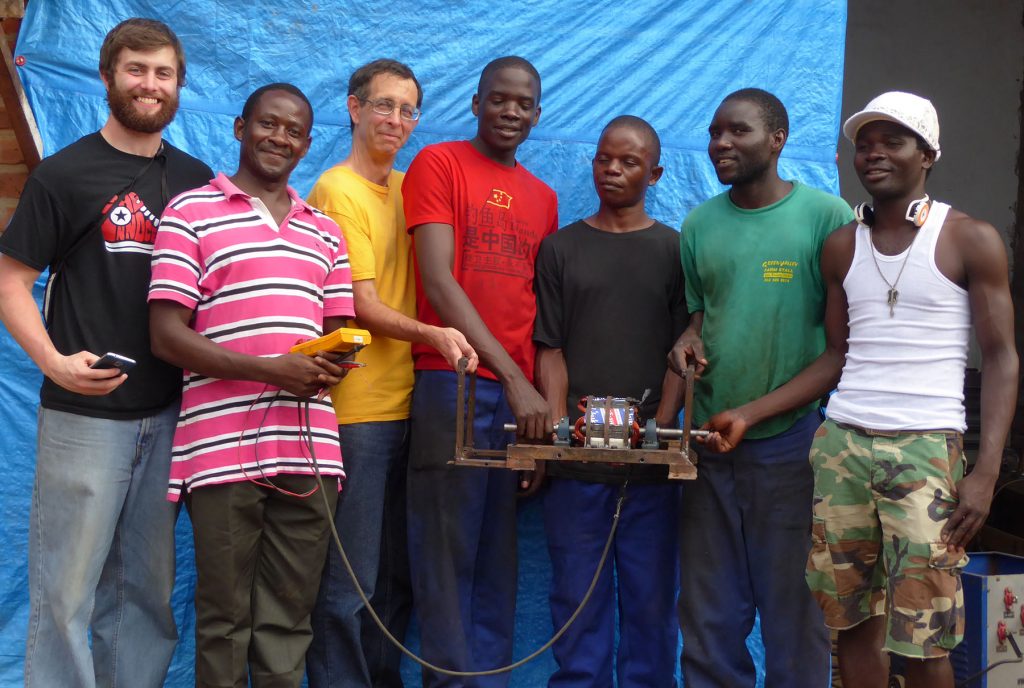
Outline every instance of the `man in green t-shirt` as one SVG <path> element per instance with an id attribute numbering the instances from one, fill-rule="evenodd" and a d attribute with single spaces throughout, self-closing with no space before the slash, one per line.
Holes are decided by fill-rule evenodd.
<path id="1" fill-rule="evenodd" d="M 710 129 L 709 153 L 719 180 L 732 188 L 695 208 L 686 218 L 680 237 L 690 323 L 669 356 L 675 370 L 695 361 L 698 375 L 693 416 L 696 426 L 707 422 L 715 413 L 740 406 L 789 381 L 824 350 L 823 318 L 825 290 L 818 267 L 822 244 L 830 232 L 853 219 L 844 200 L 778 176 L 777 162 L 790 130 L 785 106 L 773 95 L 759 89 L 742 89 L 727 96 L 716 110 Z M 697 480 L 684 488 L 682 515 L 680 618 L 684 644 L 682 667 L 687 688 L 715 685 L 754 686 L 757 672 L 744 642 L 759 610 L 766 655 L 766 685 L 821 687 L 828 683 L 831 644 L 821 614 L 804 581 L 803 570 L 810 544 L 813 475 L 806 457 L 819 420 L 816 403 L 751 424 L 744 442 L 726 455 L 702 448 Z"/>

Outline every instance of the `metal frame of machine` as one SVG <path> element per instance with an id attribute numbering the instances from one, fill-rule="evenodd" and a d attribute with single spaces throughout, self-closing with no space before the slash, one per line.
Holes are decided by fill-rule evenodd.
<path id="1" fill-rule="evenodd" d="M 467 386 L 465 363 L 460 361 L 457 386 L 455 455 L 449 463 L 454 465 L 525 470 L 535 470 L 537 461 L 581 461 L 624 464 L 663 464 L 668 466 L 668 478 L 690 480 L 697 478 L 697 455 L 690 445 L 691 436 L 707 435 L 707 431 L 691 429 L 691 411 L 693 398 L 694 366 L 689 366 L 685 372 L 684 424 L 682 429 L 657 428 L 653 419 L 647 420 L 642 428 L 634 419 L 635 400 L 612 397 L 595 397 L 588 399 L 583 424 L 573 428 L 565 417 L 553 428 L 554 445 L 511 443 L 505 450 L 477 449 L 473 443 L 473 425 L 475 413 L 476 375 L 470 374 Z M 581 432 L 586 439 L 582 446 L 572 446 L 574 433 L 578 442 Z M 516 431 L 516 425 L 505 425 L 505 431 Z M 617 423 L 610 422 L 613 417 L 618 419 Z"/>

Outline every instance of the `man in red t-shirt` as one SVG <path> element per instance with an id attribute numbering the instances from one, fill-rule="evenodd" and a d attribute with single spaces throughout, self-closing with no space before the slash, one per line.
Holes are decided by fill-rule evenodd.
<path id="1" fill-rule="evenodd" d="M 516 151 L 540 117 L 541 82 L 537 71 L 527 60 L 515 56 L 496 59 L 484 67 L 471 108 L 479 123 L 474 139 L 426 146 L 412 162 L 403 185 L 407 228 L 413 236 L 417 266 L 419 320 L 432 325 L 453 327 L 463 332 L 480 357 L 473 440 L 479 448 L 504 448 L 511 438 L 501 427 L 514 419 L 522 436 L 539 439 L 551 436 L 551 417 L 545 400 L 533 387 L 534 262 L 541 240 L 557 228 L 557 197 L 552 190 L 515 161 Z M 439 666 L 459 670 L 484 670 L 507 664 L 511 659 L 516 586 L 515 476 L 512 472 L 448 466 L 455 444 L 456 374 L 436 350 L 414 344 L 415 380 L 412 409 L 408 488 L 410 560 L 415 603 L 421 631 L 423 657 Z M 466 680 L 424 671 L 424 686 L 505 686 L 509 674 Z"/>

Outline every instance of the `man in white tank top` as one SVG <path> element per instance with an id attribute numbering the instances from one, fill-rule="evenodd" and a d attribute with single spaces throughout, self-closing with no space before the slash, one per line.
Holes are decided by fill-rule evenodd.
<path id="1" fill-rule="evenodd" d="M 828 418 L 817 432 L 809 457 L 815 470 L 813 545 L 807 564 L 807 580 L 825 613 L 826 625 L 839 631 L 839 664 L 844 686 L 887 686 L 889 652 L 906 657 L 906 686 L 953 687 L 953 673 L 947 654 L 963 637 L 964 613 L 959 571 L 967 560 L 963 550 L 986 520 L 1016 399 L 1018 371 L 1006 253 L 1001 237 L 992 226 L 926 197 L 926 176 L 940 156 L 938 119 L 931 102 L 907 92 L 883 93 L 846 121 L 842 131 L 856 145 L 855 169 L 873 204 L 857 208 L 858 221 L 837 230 L 825 241 L 820 269 L 827 286 L 826 351 L 789 383 L 748 404 L 716 415 L 707 424 L 714 432 L 707 442 L 719 451 L 728 451 L 761 419 L 798 406 L 839 384 L 828 408 Z M 982 354 L 982 423 L 977 463 L 966 478 L 961 450 L 965 421 L 962 390 L 971 322 Z"/>

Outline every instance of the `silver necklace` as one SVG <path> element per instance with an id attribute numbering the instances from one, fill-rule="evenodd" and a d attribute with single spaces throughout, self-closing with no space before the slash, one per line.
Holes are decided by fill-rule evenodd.
<path id="1" fill-rule="evenodd" d="M 896 288 L 906 266 L 915 241 L 919 232 L 915 231 L 910 244 L 906 250 L 906 254 L 903 260 L 899 271 L 894 281 L 890 283 L 883 273 L 877 260 L 876 251 L 871 234 L 871 230 L 869 227 L 869 240 L 872 258 L 879 275 L 888 287 L 887 304 L 890 310 L 890 318 L 894 317 L 894 308 L 898 300 L 899 292 Z"/>

